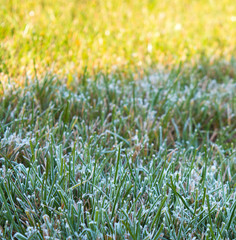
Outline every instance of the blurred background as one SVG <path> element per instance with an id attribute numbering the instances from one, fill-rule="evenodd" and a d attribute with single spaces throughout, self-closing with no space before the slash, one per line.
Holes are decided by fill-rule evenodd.
<path id="1" fill-rule="evenodd" d="M 0 0 L 0 71 L 1 77 L 17 77 L 33 74 L 36 70 L 38 74 L 44 73 L 49 70 L 61 75 L 81 74 L 86 66 L 91 74 L 101 71 L 130 71 L 177 65 L 181 62 L 192 64 L 207 59 L 211 62 L 215 59 L 229 59 L 235 55 L 236 45 L 236 1 L 228 0 L 167 0 L 163 1 L 157 0 L 70 0 L 66 1 L 62 0 L 23 0 Z"/>

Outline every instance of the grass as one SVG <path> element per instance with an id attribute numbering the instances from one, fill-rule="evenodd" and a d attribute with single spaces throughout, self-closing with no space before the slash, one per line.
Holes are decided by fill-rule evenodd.
<path id="1" fill-rule="evenodd" d="M 116 1 L 104 0 L 71 0 L 66 3 L 61 0 L 40 0 L 36 1 L 0 0 L 0 70 L 3 78 L 11 77 L 24 79 L 25 75 L 33 75 L 36 66 L 38 74 L 44 75 L 47 68 L 51 70 L 58 75 L 70 77 L 74 74 L 82 75 L 84 67 L 87 67 L 90 74 L 106 70 L 133 71 L 137 69 L 142 72 L 151 66 L 156 68 L 160 65 L 178 66 L 180 62 L 196 63 L 203 57 L 214 59 L 219 58 L 228 59 L 236 54 L 236 6 L 235 1 L 229 0 L 214 1 L 210 0 L 199 0 L 195 1 L 183 0 L 177 0 L 157 1 L 153 0 L 125 1 L 121 0 L 118 5 Z"/>
<path id="2" fill-rule="evenodd" d="M 50 74 L 41 79 L 26 80 L 24 88 L 18 88 L 11 84 L 5 85 L 4 94 L 1 98 L 0 104 L 0 177 L 0 227 L 1 239 L 51 239 L 236 239 L 235 198 L 236 159 L 235 144 L 236 129 L 235 108 L 235 75 L 231 75 L 236 63 L 233 59 L 227 66 L 224 62 L 216 62 L 213 66 L 190 68 L 180 67 L 169 72 L 163 71 L 148 74 L 142 79 L 134 81 L 132 77 L 122 79 L 119 75 L 100 74 L 93 76 L 86 75 L 81 81 L 75 76 L 71 90 L 66 85 L 66 81 Z M 223 77 L 213 70 L 222 68 L 227 69 Z"/>
<path id="3" fill-rule="evenodd" d="M 236 239 L 236 62 L 236 4 L 230 0 L 200 0 L 196 1 L 180 0 L 157 1 L 153 0 L 124 1 L 92 0 L 71 0 L 66 2 L 61 0 L 39 1 L 0 0 L 0 236 L 1 240 L 92 239 L 96 240 L 127 239 L 143 240 L 176 239 L 226 240 Z"/>

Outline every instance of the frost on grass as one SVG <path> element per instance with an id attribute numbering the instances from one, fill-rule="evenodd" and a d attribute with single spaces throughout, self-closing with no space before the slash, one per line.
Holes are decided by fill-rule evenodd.
<path id="1" fill-rule="evenodd" d="M 101 76 L 78 83 L 70 90 L 54 77 L 49 76 L 42 82 L 36 82 L 17 90 L 12 84 L 1 99 L 0 158 L 0 200 L 1 204 L 0 235 L 2 239 L 8 239 L 14 236 L 18 239 L 104 239 L 170 239 L 234 239 L 236 235 L 235 227 L 235 172 L 236 157 L 235 146 L 235 94 L 236 86 L 234 80 L 227 77 L 222 81 L 205 77 L 201 78 L 199 74 L 183 75 L 171 73 L 155 73 L 136 81 L 129 79 L 118 80 L 117 76 Z"/>

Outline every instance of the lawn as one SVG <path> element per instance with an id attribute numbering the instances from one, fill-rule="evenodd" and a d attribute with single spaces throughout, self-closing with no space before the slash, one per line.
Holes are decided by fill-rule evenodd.
<path id="1" fill-rule="evenodd" d="M 236 58 L 236 4 L 232 1 L 176 1 L 133 1 L 97 1 L 73 0 L 66 2 L 61 0 L 45 1 L 6 1 L 0 0 L 0 186 L 0 240 L 89 239 L 93 240 L 132 239 L 136 240 L 202 239 L 229 240 L 236 239 Z"/>

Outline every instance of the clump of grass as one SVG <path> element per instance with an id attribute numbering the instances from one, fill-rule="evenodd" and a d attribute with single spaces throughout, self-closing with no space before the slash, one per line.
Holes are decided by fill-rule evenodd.
<path id="1" fill-rule="evenodd" d="M 232 239 L 236 238 L 235 199 L 236 156 L 235 147 L 236 126 L 235 111 L 235 79 L 228 73 L 213 80 L 212 75 L 202 74 L 207 68 L 188 70 L 181 68 L 168 72 L 149 73 L 142 80 L 134 81 L 132 77 L 121 79 L 119 75 L 98 74 L 92 78 L 86 75 L 81 81 L 74 77 L 71 89 L 66 86 L 66 81 L 49 74 L 43 79 L 32 81 L 21 88 L 16 88 L 12 85 L 5 85 L 3 94 L 0 101 L 0 220 L 0 229 L 1 239 L 9 239 L 13 236 L 17 239 L 203 239 Z"/>

